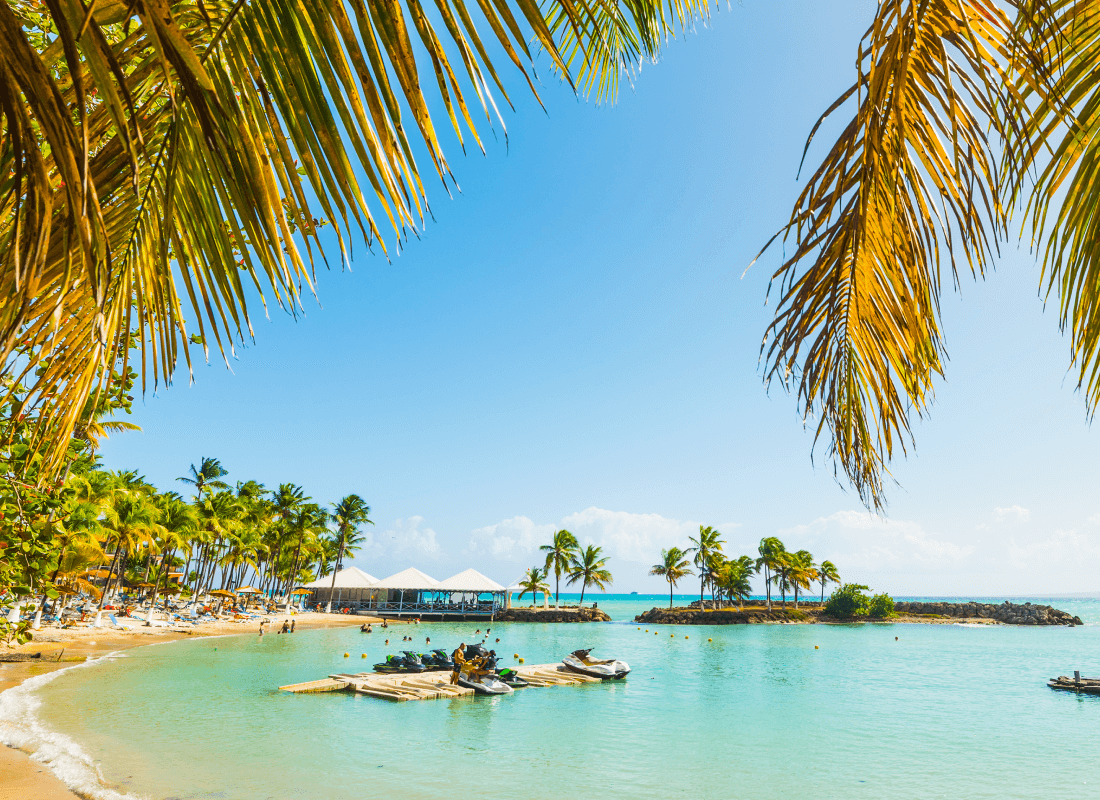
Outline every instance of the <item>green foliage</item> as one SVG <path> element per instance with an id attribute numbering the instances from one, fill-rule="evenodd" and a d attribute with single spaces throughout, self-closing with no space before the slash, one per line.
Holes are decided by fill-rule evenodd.
<path id="1" fill-rule="evenodd" d="M 894 601 L 892 597 L 884 592 L 873 596 L 870 600 L 868 608 L 868 615 L 873 618 L 883 619 L 895 616 Z"/>
<path id="2" fill-rule="evenodd" d="M 866 585 L 854 584 L 844 584 L 831 594 L 825 608 L 826 615 L 839 619 L 868 616 L 871 599 L 864 593 L 869 589 Z"/>

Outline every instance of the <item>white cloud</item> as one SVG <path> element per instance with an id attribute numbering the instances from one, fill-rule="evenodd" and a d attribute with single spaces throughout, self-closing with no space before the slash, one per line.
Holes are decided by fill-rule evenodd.
<path id="1" fill-rule="evenodd" d="M 1087 518 L 1087 522 L 1092 525 L 1100 525 L 1100 512 Z"/>
<path id="2" fill-rule="evenodd" d="M 1014 505 L 1004 508 L 999 507 L 994 509 L 994 517 L 997 522 L 1006 522 L 1012 524 L 1021 524 L 1029 521 L 1030 517 L 1030 511 L 1018 505 Z"/>
<path id="3" fill-rule="evenodd" d="M 438 560 L 445 555 L 439 544 L 436 532 L 432 529 L 423 525 L 424 518 L 420 516 L 413 516 L 406 519 L 397 519 L 387 530 L 368 536 L 367 547 L 394 557 L 410 555 Z"/>
<path id="4" fill-rule="evenodd" d="M 976 550 L 972 545 L 963 546 L 929 533 L 917 522 L 882 519 L 866 512 L 848 510 L 837 512 L 827 517 L 820 517 L 811 523 L 779 531 L 777 535 L 786 541 L 789 549 L 821 550 L 816 555 L 857 572 L 955 566 Z"/>
<path id="5" fill-rule="evenodd" d="M 606 554 L 618 560 L 643 564 L 652 564 L 662 549 L 674 546 L 686 547 L 689 536 L 698 532 L 699 522 L 670 519 L 657 514 L 623 512 L 591 507 L 583 511 L 568 515 L 556 523 L 537 524 L 525 516 L 516 517 L 473 530 L 465 552 L 486 555 L 501 560 L 525 565 L 539 560 L 537 547 L 547 543 L 554 532 L 564 528 L 575 534 L 582 545 L 594 544 L 603 548 Z M 738 523 L 728 523 L 715 527 L 724 532 L 735 529 Z"/>

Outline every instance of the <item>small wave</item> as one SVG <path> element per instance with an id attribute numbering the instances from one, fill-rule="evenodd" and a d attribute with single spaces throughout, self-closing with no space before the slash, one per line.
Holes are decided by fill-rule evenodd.
<path id="1" fill-rule="evenodd" d="M 94 665 L 123 656 L 119 653 L 110 653 L 105 656 L 66 668 L 30 678 L 19 685 L 0 693 L 0 742 L 30 753 L 33 760 L 46 766 L 71 789 L 83 796 L 97 800 L 142 800 L 139 796 L 115 791 L 105 786 L 100 772 L 94 761 L 75 740 L 63 734 L 47 729 L 40 721 L 37 712 L 41 705 L 37 690 L 66 672 Z"/>

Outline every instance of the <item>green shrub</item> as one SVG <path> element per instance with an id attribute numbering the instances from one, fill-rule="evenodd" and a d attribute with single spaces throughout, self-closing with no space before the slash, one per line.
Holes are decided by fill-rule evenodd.
<path id="1" fill-rule="evenodd" d="M 887 618 L 895 615 L 894 604 L 893 598 L 884 592 L 873 596 L 870 600 L 867 613 L 870 617 L 877 618 Z"/>
<path id="2" fill-rule="evenodd" d="M 867 586 L 856 584 L 844 584 L 830 595 L 825 607 L 825 614 L 832 617 L 841 619 L 868 615 L 871 600 L 864 592 L 868 590 Z"/>

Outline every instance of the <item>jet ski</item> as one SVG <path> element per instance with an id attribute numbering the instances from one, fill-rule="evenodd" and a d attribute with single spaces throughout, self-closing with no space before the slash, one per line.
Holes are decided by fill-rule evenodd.
<path id="1" fill-rule="evenodd" d="M 457 680 L 458 684 L 472 689 L 479 694 L 497 695 L 510 693 L 514 691 L 512 687 L 503 681 L 493 671 L 486 669 L 483 656 L 466 662 L 462 667 Z"/>
<path id="2" fill-rule="evenodd" d="M 508 668 L 504 668 L 497 671 L 500 680 L 514 689 L 529 686 L 529 683 L 522 678 L 515 669 Z"/>
<path id="3" fill-rule="evenodd" d="M 630 668 L 625 662 L 613 659 L 601 660 L 588 657 L 591 649 L 575 651 L 563 659 L 564 665 L 570 670 L 582 674 L 602 679 L 622 679 L 630 672 Z"/>
<path id="4" fill-rule="evenodd" d="M 385 661 L 374 665 L 373 670 L 380 673 L 418 673 L 423 672 L 427 669 L 420 659 L 418 654 L 405 650 L 402 655 L 388 655 Z"/>
<path id="5" fill-rule="evenodd" d="M 429 670 L 453 670 L 454 664 L 447 652 L 442 649 L 435 649 L 427 654 L 420 654 L 421 661 Z"/>

